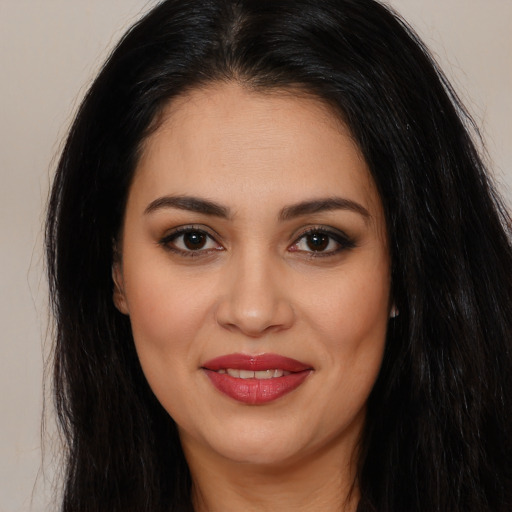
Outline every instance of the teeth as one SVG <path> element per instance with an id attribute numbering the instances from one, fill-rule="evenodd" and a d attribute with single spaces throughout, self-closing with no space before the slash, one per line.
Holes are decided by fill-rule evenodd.
<path id="1" fill-rule="evenodd" d="M 223 374 L 227 374 L 232 377 L 236 378 L 247 379 L 251 379 L 253 378 L 261 380 L 265 380 L 290 375 L 291 372 L 280 369 L 272 369 L 259 371 L 255 371 L 235 369 L 228 368 L 226 369 L 219 369 L 216 373 Z"/>
<path id="2" fill-rule="evenodd" d="M 277 375 L 273 375 L 279 370 L 265 370 L 263 371 L 256 371 L 255 370 L 254 375 L 256 379 L 270 379 Z"/>

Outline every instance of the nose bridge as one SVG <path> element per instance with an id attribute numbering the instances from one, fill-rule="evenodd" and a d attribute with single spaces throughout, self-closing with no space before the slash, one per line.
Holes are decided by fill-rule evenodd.
<path id="1" fill-rule="evenodd" d="M 259 336 L 271 330 L 279 330 L 289 328 L 293 322 L 294 312 L 290 299 L 287 295 L 286 290 L 284 273 L 279 264 L 279 259 L 272 254 L 270 248 L 254 247 L 247 247 L 231 257 L 230 261 L 225 270 L 224 283 L 222 297 L 217 312 L 217 319 L 218 323 L 232 330 L 238 330 L 249 336 Z"/>

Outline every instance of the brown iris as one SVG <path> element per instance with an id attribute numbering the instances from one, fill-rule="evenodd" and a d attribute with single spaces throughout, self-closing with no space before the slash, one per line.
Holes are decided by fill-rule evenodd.
<path id="1" fill-rule="evenodd" d="M 322 251 L 326 249 L 329 243 L 329 236 L 323 233 L 312 233 L 307 236 L 307 247 L 313 251 Z"/>
<path id="2" fill-rule="evenodd" d="M 193 231 L 194 232 L 185 233 L 183 236 L 183 240 L 184 244 L 187 248 L 191 250 L 195 250 L 202 249 L 206 243 L 207 239 L 207 235 L 201 232 Z"/>

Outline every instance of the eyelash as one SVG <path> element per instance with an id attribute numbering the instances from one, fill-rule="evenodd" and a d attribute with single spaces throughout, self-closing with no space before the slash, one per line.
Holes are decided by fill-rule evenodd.
<path id="1" fill-rule="evenodd" d="M 309 258 L 328 257 L 333 256 L 345 250 L 351 249 L 356 246 L 355 241 L 341 231 L 330 230 L 323 227 L 311 227 L 299 235 L 296 239 L 289 247 L 289 252 L 301 252 L 307 254 Z M 171 233 L 160 239 L 158 243 L 167 250 L 184 257 L 200 257 L 210 254 L 215 251 L 221 251 L 225 249 L 219 244 L 215 248 L 203 249 L 181 249 L 171 244 L 184 235 L 195 233 L 206 237 L 211 241 L 217 243 L 214 237 L 204 229 L 192 226 L 177 228 Z M 303 240 L 312 235 L 328 236 L 328 243 L 327 247 L 333 242 L 338 245 L 334 250 L 324 251 L 307 251 L 295 248 Z"/>
<path id="2" fill-rule="evenodd" d="M 309 236 L 316 235 L 325 236 L 329 238 L 328 245 L 332 241 L 337 244 L 337 248 L 329 251 L 302 251 L 299 249 L 295 249 L 291 252 L 305 252 L 310 258 L 327 257 L 336 255 L 346 250 L 354 248 L 356 245 L 354 240 L 341 231 L 337 230 L 336 231 L 324 228 L 325 227 L 312 227 L 301 233 L 294 243 L 289 247 L 291 248 L 298 245 L 302 240 Z"/>
<path id="3" fill-rule="evenodd" d="M 198 257 L 206 255 L 204 254 L 209 254 L 214 251 L 219 251 L 224 250 L 223 248 L 203 249 L 202 248 L 195 250 L 192 249 L 188 250 L 181 249 L 172 245 L 177 239 L 187 234 L 196 233 L 205 236 L 210 240 L 216 241 L 212 235 L 202 228 L 191 226 L 185 226 L 183 227 L 177 228 L 171 233 L 163 237 L 158 243 L 169 251 L 185 257 Z"/>

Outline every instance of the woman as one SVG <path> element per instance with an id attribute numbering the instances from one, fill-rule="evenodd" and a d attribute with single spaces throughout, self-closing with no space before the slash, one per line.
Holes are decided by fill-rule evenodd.
<path id="1" fill-rule="evenodd" d="M 512 297 L 510 219 L 492 187 L 467 129 L 473 125 L 422 44 L 405 24 L 374 0 L 272 0 L 169 0 L 156 7 L 122 39 L 90 89 L 75 119 L 58 167 L 49 207 L 47 237 L 50 284 L 57 324 L 54 377 L 57 408 L 68 448 L 63 511 L 237 510 L 456 511 L 509 510 L 512 505 L 511 369 Z"/>

